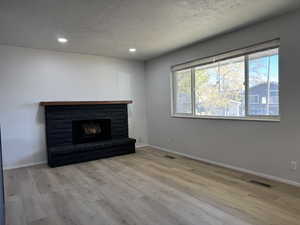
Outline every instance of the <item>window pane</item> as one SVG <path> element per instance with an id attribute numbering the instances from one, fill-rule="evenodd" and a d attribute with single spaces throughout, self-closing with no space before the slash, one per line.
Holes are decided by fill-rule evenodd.
<path id="1" fill-rule="evenodd" d="M 259 96 L 257 95 L 248 95 L 248 98 L 249 104 L 258 104 L 259 102 Z"/>
<path id="2" fill-rule="evenodd" d="M 192 113 L 192 109 L 191 80 L 191 69 L 187 69 L 189 70 L 184 70 L 175 72 L 174 77 L 175 85 L 175 107 L 176 113 Z"/>
<path id="3" fill-rule="evenodd" d="M 244 116 L 244 79 L 245 75 L 244 68 L 244 56 L 232 59 L 195 68 L 195 103 L 196 115 L 217 116 Z"/>
<path id="4" fill-rule="evenodd" d="M 278 49 L 273 49 L 271 50 L 265 51 L 249 55 L 249 80 L 248 103 L 248 115 L 271 116 L 279 116 L 279 86 L 278 63 Z M 250 96 L 258 96 L 256 102 L 254 103 L 251 101 L 252 97 Z"/>

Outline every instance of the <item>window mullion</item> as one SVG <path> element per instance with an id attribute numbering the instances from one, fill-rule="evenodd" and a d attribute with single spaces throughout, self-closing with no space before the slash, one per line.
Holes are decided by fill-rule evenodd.
<path id="1" fill-rule="evenodd" d="M 196 103 L 195 102 L 195 68 L 191 68 L 191 93 L 192 97 L 191 95 L 192 99 L 192 115 L 194 116 L 196 115 L 195 110 L 196 112 L 195 107 Z"/>
<path id="2" fill-rule="evenodd" d="M 171 75 L 171 99 L 172 97 L 171 101 L 172 100 L 171 104 L 172 102 L 171 113 L 172 115 L 176 114 L 176 110 L 177 100 L 176 96 L 177 86 L 176 81 L 175 72 L 172 72 Z"/>
<path id="3" fill-rule="evenodd" d="M 245 59 L 244 57 L 245 63 L 244 62 L 245 72 L 245 82 L 244 80 L 245 88 L 245 116 L 247 117 L 249 116 L 248 109 L 248 104 L 249 98 L 248 100 L 249 92 L 248 94 L 249 88 L 249 59 L 248 55 L 245 55 Z"/>

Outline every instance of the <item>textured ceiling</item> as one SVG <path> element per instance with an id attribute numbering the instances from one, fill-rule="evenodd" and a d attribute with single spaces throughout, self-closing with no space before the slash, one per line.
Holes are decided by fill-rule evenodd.
<path id="1" fill-rule="evenodd" d="M 56 50 L 60 51 L 91 54 L 143 60 L 155 57 L 172 50 L 209 37 L 278 15 L 294 9 L 300 6 L 300 0 L 0 0 L 0 44 L 4 44 L 35 48 Z M 69 39 L 69 43 L 62 45 L 56 42 L 57 36 L 64 36 Z M 138 51 L 134 54 L 128 53 L 129 47 L 136 47 Z"/>

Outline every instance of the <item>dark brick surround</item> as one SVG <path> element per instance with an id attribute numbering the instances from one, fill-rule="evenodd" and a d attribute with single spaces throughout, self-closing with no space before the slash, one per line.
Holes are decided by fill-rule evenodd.
<path id="1" fill-rule="evenodd" d="M 96 104 L 94 105 L 52 105 L 45 106 L 46 122 L 47 149 L 49 166 L 56 166 L 106 157 L 135 152 L 135 140 L 128 138 L 128 121 L 127 104 Z M 99 142 L 95 142 L 80 144 L 73 144 L 72 122 L 79 120 L 96 120 L 98 119 L 110 119 L 111 123 L 111 140 L 107 140 Z"/>

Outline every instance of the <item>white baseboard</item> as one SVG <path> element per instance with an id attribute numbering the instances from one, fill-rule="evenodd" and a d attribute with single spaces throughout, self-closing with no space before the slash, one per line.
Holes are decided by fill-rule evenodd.
<path id="1" fill-rule="evenodd" d="M 193 156 L 183 153 L 178 152 L 168 149 L 159 146 L 151 145 L 147 145 L 149 146 L 155 149 L 155 148 L 163 151 L 172 153 L 180 155 L 188 158 L 197 160 L 215 165 L 226 168 L 242 172 L 254 175 L 260 177 L 275 181 L 291 185 L 295 186 L 300 187 L 300 183 L 290 180 L 274 176 L 262 173 L 257 172 L 250 170 L 238 167 L 225 164 L 217 162 L 212 160 L 204 159 L 199 157 Z"/>
<path id="2" fill-rule="evenodd" d="M 142 143 L 136 143 L 136 148 L 140 148 L 145 147 L 150 145 L 143 143 Z"/>
<path id="3" fill-rule="evenodd" d="M 48 163 L 45 161 L 40 161 L 42 162 L 37 162 L 25 164 L 13 166 L 4 166 L 4 168 L 2 169 L 7 170 L 16 169 L 26 167 L 38 165 L 44 164 Z"/>

